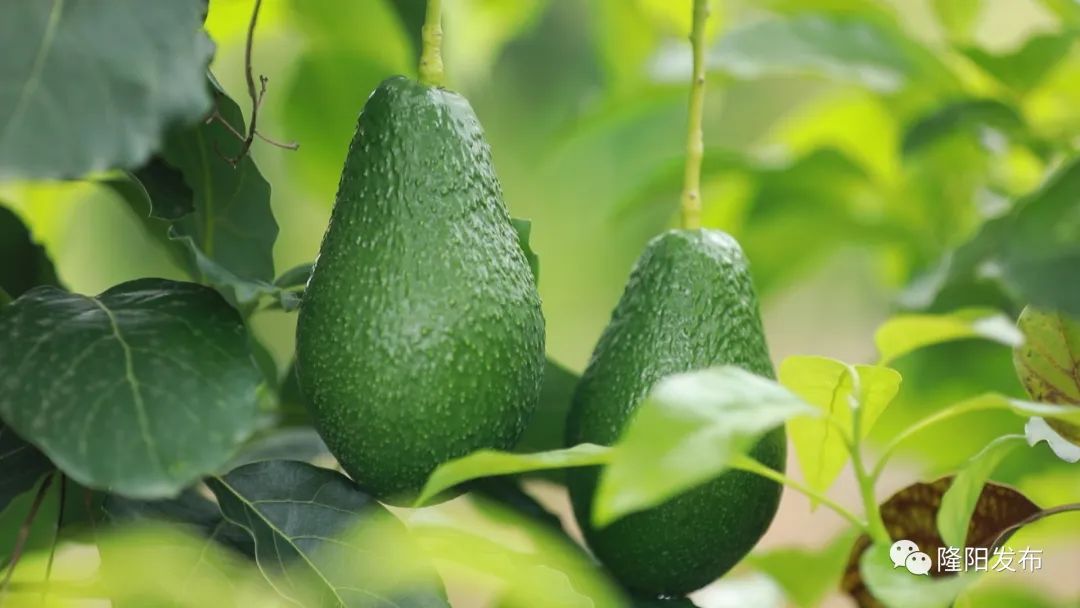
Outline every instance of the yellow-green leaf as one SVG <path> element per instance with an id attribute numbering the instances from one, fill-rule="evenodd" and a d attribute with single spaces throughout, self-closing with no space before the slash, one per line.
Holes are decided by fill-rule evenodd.
<path id="1" fill-rule="evenodd" d="M 1008 317 L 996 311 L 987 309 L 965 309 L 948 314 L 907 314 L 894 317 L 882 325 L 875 334 L 875 342 L 881 357 L 881 364 L 887 364 L 900 357 L 919 349 L 944 342 L 982 337 L 1014 348 L 1023 342 L 1023 337 Z"/>

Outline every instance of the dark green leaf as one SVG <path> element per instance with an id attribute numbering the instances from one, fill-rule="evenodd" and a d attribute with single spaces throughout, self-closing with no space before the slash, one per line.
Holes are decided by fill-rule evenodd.
<path id="1" fill-rule="evenodd" d="M 979 48 L 964 49 L 963 53 L 976 64 L 1003 84 L 1018 93 L 1024 94 L 1038 86 L 1044 78 L 1048 74 L 1065 58 L 1076 41 L 1076 36 L 1074 32 L 1037 35 L 1027 40 L 1022 47 L 1010 53 L 996 55 Z"/>
<path id="2" fill-rule="evenodd" d="M 184 176 L 177 170 L 167 164 L 159 157 L 153 157 L 151 161 L 130 175 L 135 183 L 143 188 L 143 193 L 149 204 L 149 217 L 165 220 L 176 220 L 189 214 L 195 212 L 194 201 L 195 194 L 184 180 Z"/>
<path id="3" fill-rule="evenodd" d="M 1074 161 L 1061 169 L 1037 192 L 1016 204 L 1008 214 L 985 223 L 976 235 L 944 258 L 938 267 L 915 282 L 905 295 L 905 304 L 919 308 L 935 306 L 935 302 L 959 286 L 988 281 L 1000 284 L 1015 302 L 1080 316 L 1080 187 L 1080 161 Z"/>
<path id="4" fill-rule="evenodd" d="M 254 557 L 254 546 L 251 539 L 243 529 L 226 521 L 223 517 L 217 505 L 194 489 L 187 489 L 174 499 L 154 501 L 133 500 L 113 495 L 108 496 L 103 502 L 102 509 L 108 519 L 115 523 L 124 523 L 154 521 L 175 524 L 190 528 L 209 542 L 217 542 L 249 557 Z"/>
<path id="5" fill-rule="evenodd" d="M 0 387 L 0 415 L 17 432 L 42 450 L 59 468 L 81 484 L 144 499 L 174 495 L 203 475 L 220 468 L 256 423 L 256 390 L 261 378 L 248 350 L 247 333 L 237 313 L 214 291 L 198 285 L 146 278 L 116 286 L 96 297 L 71 294 L 52 287 L 36 287 L 0 312 L 0 333 L 9 347 L 0 351 L 0 368 L 8 370 L 10 380 Z"/>
<path id="6" fill-rule="evenodd" d="M 16 435 L 11 429 L 0 423 L 0 511 L 3 511 L 14 498 L 33 487 L 42 476 L 53 469 L 51 462 L 39 451 Z"/>
<path id="7" fill-rule="evenodd" d="M 0 204 L 0 288 L 12 298 L 17 297 L 34 286 L 41 285 L 59 285 L 53 265 L 42 246 L 34 242 L 29 231 L 16 214 Z"/>
<path id="8" fill-rule="evenodd" d="M 230 468 L 267 460 L 292 460 L 312 463 L 318 460 L 334 460 L 327 447 L 315 429 L 308 427 L 294 427 L 271 430 L 266 435 L 257 438 L 246 444 L 232 461 Z"/>
<path id="9" fill-rule="evenodd" d="M 573 393 L 579 379 L 577 374 L 549 358 L 546 360 L 545 371 L 538 406 L 529 424 L 515 447 L 515 451 L 524 452 L 535 452 L 556 449 L 565 446 L 565 424 Z"/>
<path id="10" fill-rule="evenodd" d="M 539 284 L 540 276 L 540 263 L 538 255 L 532 249 L 530 243 L 530 237 L 532 225 L 530 220 L 520 219 L 515 218 L 511 221 L 518 237 L 519 244 L 528 262 L 534 278 L 534 283 Z"/>
<path id="11" fill-rule="evenodd" d="M 905 134 L 902 144 L 902 152 L 905 156 L 915 154 L 941 140 L 962 133 L 980 135 L 982 130 L 993 130 L 1009 136 L 1016 136 L 1023 132 L 1025 127 L 1023 120 L 1016 109 L 998 100 L 988 99 L 977 99 L 952 102 L 936 110 L 927 116 L 916 121 Z"/>
<path id="12" fill-rule="evenodd" d="M 147 227 L 169 249 L 182 251 L 182 265 L 194 280 L 216 287 L 232 304 L 248 311 L 256 300 L 265 295 L 276 295 L 281 291 L 273 286 L 274 273 L 272 249 L 279 230 L 270 205 L 270 187 L 249 154 L 232 165 L 242 143 L 234 132 L 245 132 L 243 117 L 238 104 L 211 85 L 219 119 L 170 132 L 160 156 L 129 176 L 134 184 L 110 182 L 138 213 L 148 200 L 150 219 L 166 218 L 173 221 L 168 224 L 149 222 Z"/>
<path id="13" fill-rule="evenodd" d="M 422 584 L 416 574 L 397 570 L 395 560 L 388 559 L 386 546 L 365 546 L 361 541 L 368 536 L 360 532 L 379 528 L 375 536 L 385 543 L 391 540 L 383 534 L 395 535 L 398 545 L 407 546 L 411 542 L 404 530 L 391 514 L 340 473 L 294 461 L 269 461 L 244 466 L 224 476 L 211 478 L 207 483 L 216 496 L 226 519 L 245 529 L 254 541 L 256 559 L 265 576 L 283 596 L 303 605 L 363 607 L 386 606 L 444 608 L 448 605 L 433 573 L 428 576 L 427 584 Z"/>
<path id="14" fill-rule="evenodd" d="M 125 0 L 102 4 L 80 0 L 56 0 L 35 2 L 7 2 L 0 6 L 0 39 L 4 39 L 4 51 L 0 58 L 0 179 L 14 177 L 48 178 L 71 177 L 110 168 L 132 168 L 142 163 L 159 148 L 166 128 L 172 124 L 193 122 L 206 113 L 210 101 L 201 83 L 214 48 L 201 28 L 204 3 L 199 0 Z"/>

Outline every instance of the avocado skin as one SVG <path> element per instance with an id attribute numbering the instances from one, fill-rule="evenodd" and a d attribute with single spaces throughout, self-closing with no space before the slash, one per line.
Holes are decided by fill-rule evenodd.
<path id="1" fill-rule="evenodd" d="M 347 156 L 329 226 L 299 311 L 297 331 L 297 377 L 320 434 L 348 474 L 379 500 L 408 506 L 437 465 L 482 448 L 509 449 L 516 442 L 537 404 L 544 368 L 544 321 L 531 272 L 510 220 L 481 127 L 467 100 L 455 93 L 395 76 L 381 83 L 366 102 Z"/>
<path id="2" fill-rule="evenodd" d="M 671 230 L 653 239 L 646 247 L 576 389 L 567 422 L 567 444 L 587 442 L 613 445 L 639 404 L 658 380 L 670 374 L 730 364 L 769 378 L 774 377 L 747 262 L 735 240 L 723 232 L 709 230 Z M 600 530 L 592 528 L 590 517 L 599 467 L 568 470 L 568 483 L 576 517 L 594 554 L 622 584 L 642 594 L 676 596 L 698 589 L 723 575 L 750 551 L 772 522 L 782 490 L 778 484 L 747 472 L 733 471 L 647 511 L 632 514 Z M 782 426 L 766 434 L 750 453 L 754 458 L 782 472 L 786 456 L 785 434 Z"/>

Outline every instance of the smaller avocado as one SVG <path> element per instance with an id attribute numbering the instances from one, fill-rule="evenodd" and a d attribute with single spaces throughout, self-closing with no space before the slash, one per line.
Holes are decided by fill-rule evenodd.
<path id="1" fill-rule="evenodd" d="M 774 376 L 747 261 L 735 239 L 716 230 L 671 230 L 653 239 L 646 247 L 576 389 L 567 423 L 567 443 L 614 444 L 639 405 L 658 381 L 668 375 L 722 365 L 734 365 L 767 378 Z M 680 596 L 704 586 L 727 572 L 751 550 L 774 519 L 781 493 L 781 485 L 751 473 L 733 470 L 651 509 L 629 515 L 600 530 L 590 524 L 599 467 L 568 470 L 567 479 L 576 517 L 592 552 L 623 585 L 644 596 Z M 749 455 L 777 471 L 784 470 L 787 441 L 782 427 L 765 434 Z"/>

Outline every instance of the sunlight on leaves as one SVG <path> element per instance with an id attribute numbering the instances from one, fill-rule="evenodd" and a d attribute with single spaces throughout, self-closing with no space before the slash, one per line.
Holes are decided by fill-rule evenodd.
<path id="1" fill-rule="evenodd" d="M 860 440 L 865 437 L 896 395 L 902 382 L 900 374 L 890 368 L 866 365 L 848 366 L 842 362 L 824 357 L 796 356 L 784 359 L 779 370 L 779 381 L 787 388 L 820 411 L 822 416 L 797 418 L 789 422 L 788 430 L 807 484 L 814 489 L 823 492 L 831 486 L 850 457 L 849 445 L 853 442 L 854 416 L 860 416 Z M 860 395 L 853 395 L 852 368 L 858 376 Z"/>
<path id="2" fill-rule="evenodd" d="M 594 503 L 593 520 L 597 526 L 604 526 L 628 514 L 651 507 L 719 475 L 729 468 L 733 460 L 747 451 L 767 432 L 798 416 L 816 416 L 817 410 L 777 383 L 738 368 L 727 366 L 670 376 L 660 381 L 639 408 L 611 454 L 611 461 L 602 474 Z"/>
<path id="3" fill-rule="evenodd" d="M 944 342 L 975 338 L 981 338 L 997 342 L 1007 346 L 1014 347 L 1022 343 L 1023 337 L 1008 317 L 994 310 L 982 309 L 966 309 L 947 314 L 907 314 L 895 316 L 879 327 L 875 335 L 875 342 L 881 357 L 881 364 L 885 365 L 913 351 Z"/>

